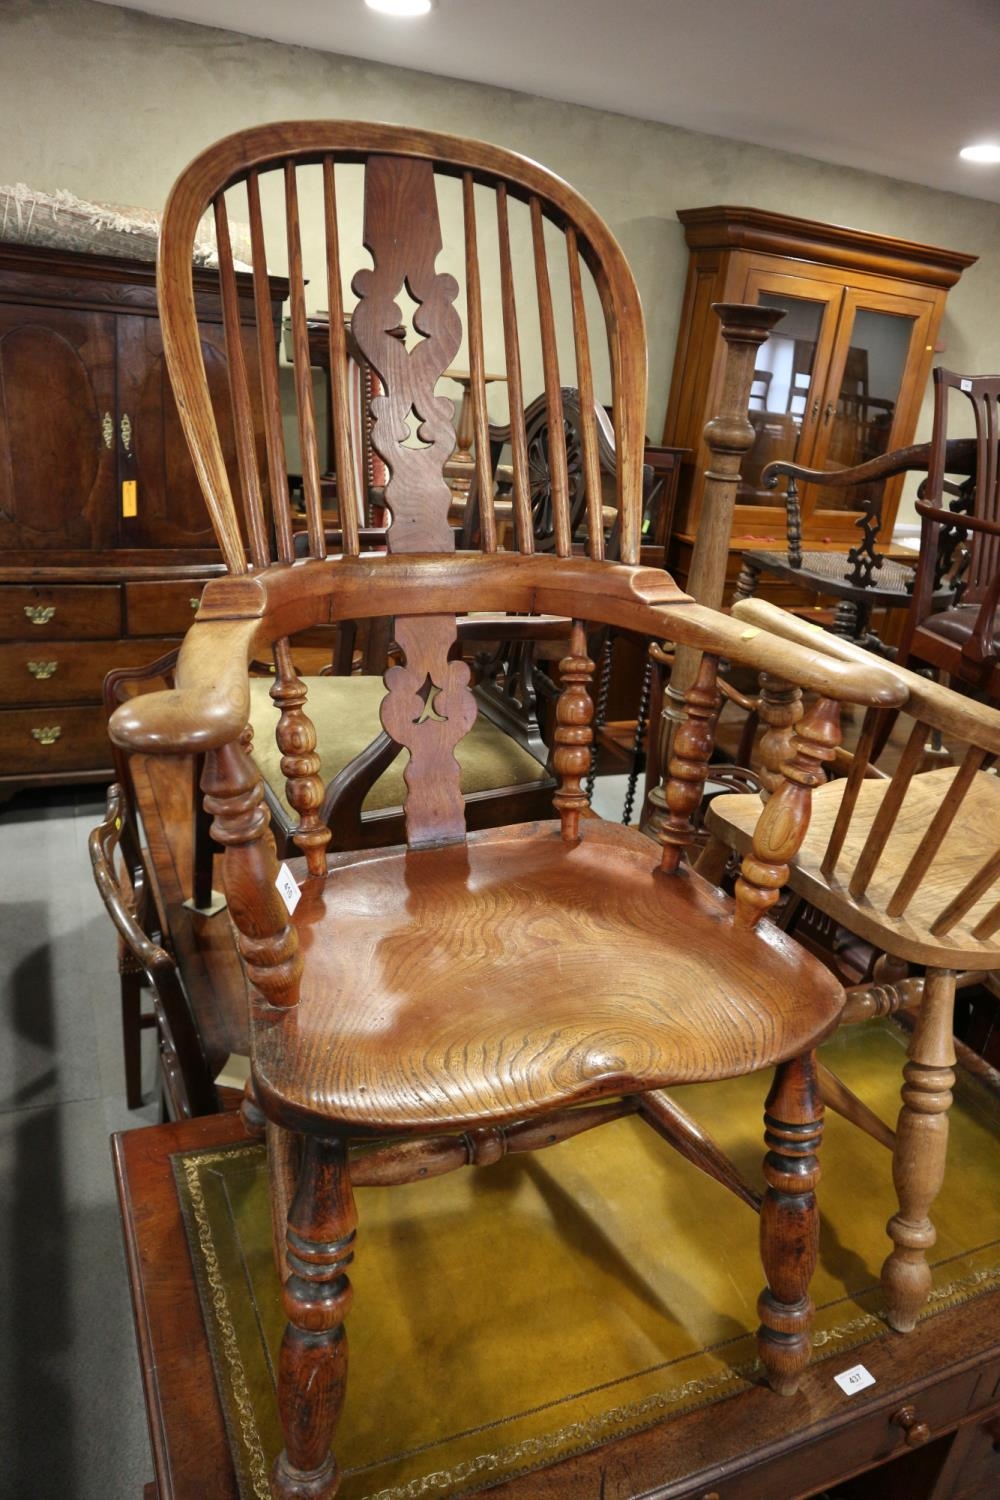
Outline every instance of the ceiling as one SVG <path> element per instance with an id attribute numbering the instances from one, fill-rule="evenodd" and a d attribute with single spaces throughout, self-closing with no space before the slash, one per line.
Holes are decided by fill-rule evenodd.
<path id="1" fill-rule="evenodd" d="M 978 166 L 958 160 L 960 146 L 984 140 L 1000 141 L 1000 4 L 995 0 L 648 0 L 438 0 L 430 16 L 406 23 L 375 15 L 358 0 L 135 0 L 128 8 L 284 42 L 517 90 L 774 147 L 1000 203 L 1000 166 Z"/>

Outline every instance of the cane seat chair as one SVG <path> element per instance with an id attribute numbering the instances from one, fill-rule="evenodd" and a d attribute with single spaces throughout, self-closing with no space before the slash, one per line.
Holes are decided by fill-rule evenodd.
<path id="1" fill-rule="evenodd" d="M 369 123 L 303 122 L 248 129 L 207 150 L 178 178 L 165 212 L 157 273 L 170 377 L 230 576 L 210 583 L 181 652 L 173 691 L 134 698 L 111 719 L 112 737 L 131 751 L 205 753 L 204 794 L 224 856 L 226 892 L 252 994 L 250 1118 L 265 1120 L 288 1320 L 276 1380 L 285 1447 L 271 1471 L 274 1495 L 330 1497 L 339 1484 L 331 1443 L 344 1394 L 349 1267 L 358 1244 L 351 1183 L 406 1181 L 548 1144 L 623 1114 L 636 1113 L 752 1204 L 758 1200 L 663 1092 L 665 1087 L 776 1068 L 767 1108 L 760 1246 L 768 1286 L 760 1298 L 760 1353 L 772 1387 L 792 1392 L 808 1359 L 819 1122 L 812 1049 L 837 1023 L 843 991 L 827 970 L 761 918 L 800 834 L 838 699 L 899 703 L 906 694 L 886 667 L 861 672 L 700 607 L 659 570 L 638 567 L 645 388 L 644 324 L 635 285 L 617 243 L 595 212 L 560 179 L 514 153 L 457 138 Z M 361 555 L 345 504 L 342 554 L 325 556 L 318 476 L 304 465 L 310 557 L 292 562 L 274 367 L 260 346 L 275 554 L 252 435 L 227 232 L 227 197 L 248 206 L 258 293 L 267 283 L 262 181 L 273 171 L 284 190 L 293 337 L 306 338 L 299 187 L 319 180 L 318 239 L 325 234 L 331 339 L 342 337 L 342 260 L 354 274 L 353 334 L 383 381 L 371 440 L 389 468 L 387 554 Z M 490 609 L 563 615 L 573 622 L 557 710 L 555 819 L 467 835 L 453 749 L 476 715 L 467 669 L 456 653 L 456 614 Z M 382 724 L 408 749 L 404 846 L 329 855 L 306 689 L 289 665 L 289 637 L 318 623 L 391 614 L 403 661 L 386 672 Z M 662 849 L 632 831 L 585 816 L 592 665 L 583 648 L 588 620 L 680 641 L 704 653 L 670 773 Z M 704 770 L 717 655 L 782 674 L 826 695 L 803 722 L 785 781 L 766 808 L 747 879 L 734 903 L 691 873 L 682 860 Z M 533 548 L 523 426 L 512 423 L 514 552 L 498 551 L 487 476 L 483 244 L 489 239 L 499 270 L 500 348 L 514 413 L 523 412 L 523 363 L 536 357 L 558 433 L 562 361 L 572 363 L 581 397 L 589 556 L 573 556 L 563 453 L 552 445 L 554 551 Z M 206 388 L 191 294 L 191 239 L 209 207 L 220 229 L 220 277 L 240 459 L 238 511 Z M 278 731 L 302 859 L 279 873 L 256 772 L 245 748 L 248 661 L 272 646 Z M 456 554 L 443 469 L 454 444 L 452 403 L 434 392 L 461 347 L 460 283 L 483 504 L 481 548 Z M 605 561 L 593 393 L 606 380 L 616 438 L 620 564 Z M 346 436 L 341 347 L 331 357 L 334 426 Z M 315 447 L 311 384 L 297 382 L 304 455 Z M 351 178 L 363 175 L 364 229 L 348 226 Z M 569 342 L 555 336 L 557 304 L 570 322 Z M 402 320 L 412 325 L 405 347 L 387 333 Z M 590 351 L 609 349 L 608 368 L 595 374 Z M 529 251 L 517 270 L 512 245 L 523 232 Z"/>
<path id="2" fill-rule="evenodd" d="M 929 1214 L 943 1180 L 955 1057 L 952 1039 L 956 979 L 959 974 L 987 974 L 1000 967 L 1000 781 L 995 768 L 1000 749 L 1000 712 L 900 667 L 909 695 L 893 744 L 879 757 L 882 720 L 896 710 L 869 710 L 845 778 L 831 780 L 813 792 L 811 824 L 788 872 L 789 889 L 838 925 L 896 962 L 897 975 L 916 968 L 923 976 L 868 983 L 849 991 L 844 1020 L 855 1020 L 915 1007 L 915 1023 L 904 1073 L 901 1108 L 894 1138 L 867 1114 L 862 1103 L 842 1095 L 843 1113 L 893 1149 L 893 1173 L 899 1206 L 887 1225 L 892 1247 L 881 1274 L 889 1321 L 899 1332 L 911 1330 L 932 1286 L 926 1254 L 937 1238 Z M 710 838 L 697 866 L 709 879 L 719 876 L 730 850 L 749 855 L 761 798 L 744 794 L 716 797 L 706 812 Z M 735 616 L 805 644 L 818 633 L 816 628 L 758 600 L 734 605 Z M 863 666 L 867 654 L 855 644 L 826 635 L 830 650 Z M 949 765 L 930 752 L 935 735 L 947 746 Z M 838 1104 L 836 1079 L 824 1091 L 828 1104 Z"/>

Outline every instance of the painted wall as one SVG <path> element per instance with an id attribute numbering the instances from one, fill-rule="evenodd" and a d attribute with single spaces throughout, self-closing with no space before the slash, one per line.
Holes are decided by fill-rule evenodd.
<path id="1" fill-rule="evenodd" d="M 618 236 L 637 276 L 647 318 L 650 352 L 649 433 L 658 437 L 665 409 L 687 257 L 676 209 L 718 203 L 742 203 L 958 249 L 981 257 L 950 296 L 942 332 L 944 362 L 961 370 L 1000 369 L 1000 207 L 788 154 L 576 106 L 159 19 L 82 0 L 0 0 L 0 184 L 21 181 L 48 191 L 64 187 L 82 196 L 159 208 L 177 171 L 207 143 L 239 127 L 284 118 L 357 117 L 416 124 L 482 138 L 531 155 L 561 174 L 595 204 Z M 925 403 L 918 436 L 929 436 L 929 403 Z"/>

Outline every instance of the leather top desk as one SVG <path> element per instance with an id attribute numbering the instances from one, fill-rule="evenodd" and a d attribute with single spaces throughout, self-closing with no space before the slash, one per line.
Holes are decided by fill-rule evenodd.
<path id="1" fill-rule="evenodd" d="M 845 1500 L 873 1496 L 919 1500 L 987 1500 L 1000 1492 L 1000 1290 L 932 1317 L 906 1338 L 887 1333 L 842 1357 L 811 1366 L 798 1396 L 784 1402 L 758 1386 L 543 1469 L 495 1485 L 486 1492 L 503 1500 L 789 1500 L 833 1490 Z M 226 1145 L 244 1137 L 238 1116 L 221 1115 L 116 1135 L 113 1147 L 156 1478 L 145 1490 L 146 1500 L 237 1500 L 238 1493 L 169 1158 L 171 1152 Z M 875 1378 L 875 1385 L 848 1398 L 840 1392 L 832 1375 L 860 1360 Z"/>

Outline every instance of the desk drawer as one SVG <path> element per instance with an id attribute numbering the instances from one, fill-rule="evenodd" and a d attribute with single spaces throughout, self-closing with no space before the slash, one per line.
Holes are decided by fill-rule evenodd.
<path id="1" fill-rule="evenodd" d="M 59 771 L 92 771 L 111 767 L 112 759 L 105 715 L 99 703 L 89 706 L 68 708 L 55 705 L 39 705 L 32 709 L 0 711 L 0 775 L 44 774 Z"/>
<path id="2" fill-rule="evenodd" d="M 110 643 L 66 642 L 39 643 L 27 641 L 0 646 L 0 703 L 11 706 L 16 705 L 101 702 L 103 677 L 113 668 L 141 666 L 180 642 L 115 641 Z"/>
<path id="3" fill-rule="evenodd" d="M 4 585 L 0 592 L 0 639 L 29 641 L 99 639 L 114 639 L 121 635 L 121 608 L 120 589 L 115 585 L 17 585 Z"/>
<path id="4" fill-rule="evenodd" d="M 161 636 L 165 634 L 183 634 L 193 621 L 204 585 L 204 580 L 132 582 L 125 585 L 126 627 L 129 636 Z"/>

